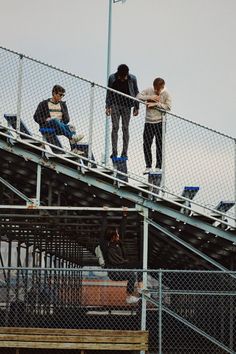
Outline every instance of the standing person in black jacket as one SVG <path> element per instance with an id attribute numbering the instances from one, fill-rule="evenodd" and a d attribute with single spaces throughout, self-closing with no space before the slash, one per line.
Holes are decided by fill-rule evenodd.
<path id="1" fill-rule="evenodd" d="M 53 136 L 60 135 L 66 136 L 69 140 L 71 148 L 74 153 L 84 154 L 76 148 L 76 144 L 85 137 L 82 134 L 78 135 L 76 133 L 75 127 L 69 124 L 70 119 L 67 107 L 66 102 L 61 100 L 65 95 L 65 89 L 59 85 L 55 85 L 52 90 L 52 97 L 39 103 L 39 104 L 34 115 L 34 120 L 39 124 L 40 128 L 51 128 L 55 130 L 55 132 L 50 132 L 51 137 L 53 142 Z"/>
<path id="2" fill-rule="evenodd" d="M 123 148 L 121 156 L 127 158 L 127 154 L 129 141 L 129 125 L 131 114 L 131 109 L 133 106 L 133 116 L 137 116 L 139 111 L 139 104 L 138 102 L 121 95 L 107 89 L 106 104 L 106 115 L 111 116 L 112 124 L 112 131 L 111 135 L 112 145 L 112 153 L 111 158 L 116 157 L 118 152 L 117 147 L 118 139 L 118 135 L 120 116 L 122 120 L 123 142 Z M 129 67 L 125 64 L 119 65 L 116 73 L 110 75 L 108 81 L 108 87 L 127 95 L 134 97 L 139 93 L 136 76 L 129 74 Z"/>
<path id="3" fill-rule="evenodd" d="M 107 241 L 108 239 L 107 249 L 102 252 L 104 252 L 104 256 L 106 260 L 106 264 L 107 268 L 119 268 L 124 269 L 128 267 L 128 261 L 126 257 L 122 242 L 121 242 L 118 231 L 117 229 L 107 229 L 105 237 Z M 126 301 L 128 304 L 137 303 L 140 298 L 134 296 L 134 290 L 136 279 L 136 273 L 129 271 L 120 271 L 122 272 L 114 271 L 109 271 L 108 274 L 109 278 L 114 281 L 127 280 L 127 296 Z"/>

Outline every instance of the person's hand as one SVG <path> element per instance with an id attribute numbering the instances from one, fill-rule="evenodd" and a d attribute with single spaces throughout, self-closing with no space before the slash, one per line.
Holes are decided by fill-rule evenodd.
<path id="1" fill-rule="evenodd" d="M 46 120 L 46 122 L 50 121 L 51 119 L 51 117 L 48 117 Z"/>
<path id="2" fill-rule="evenodd" d="M 133 116 L 137 116 L 139 114 L 139 110 L 135 108 L 133 110 Z"/>
<path id="3" fill-rule="evenodd" d="M 148 100 L 148 101 L 159 102 L 160 102 L 160 95 L 151 95 Z"/>
<path id="4" fill-rule="evenodd" d="M 108 116 L 112 115 L 111 114 L 112 109 L 110 108 L 106 108 L 106 115 Z"/>
<path id="5" fill-rule="evenodd" d="M 157 107 L 157 103 L 155 102 L 149 102 L 146 104 L 148 108 L 150 108 Z"/>

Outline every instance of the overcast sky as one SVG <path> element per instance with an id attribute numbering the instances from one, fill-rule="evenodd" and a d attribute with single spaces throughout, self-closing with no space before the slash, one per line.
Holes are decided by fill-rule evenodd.
<path id="1" fill-rule="evenodd" d="M 127 0 L 124 4 L 120 3 L 113 4 L 111 66 L 111 71 L 115 71 L 119 63 L 126 63 L 130 68 L 130 72 L 137 76 L 140 90 L 150 86 L 155 77 L 163 77 L 173 100 L 173 112 L 191 120 L 236 138 L 235 128 L 236 78 L 236 19 L 236 0 Z M 40 60 L 101 84 L 106 85 L 108 8 L 109 0 L 0 0 L 0 45 Z"/>

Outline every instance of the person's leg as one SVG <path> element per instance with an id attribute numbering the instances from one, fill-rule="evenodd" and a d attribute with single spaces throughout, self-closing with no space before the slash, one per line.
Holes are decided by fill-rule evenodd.
<path id="1" fill-rule="evenodd" d="M 117 156 L 117 151 L 118 135 L 120 116 L 120 111 L 118 107 L 119 106 L 115 106 L 113 107 L 112 108 L 111 118 L 112 122 L 112 131 L 111 135 L 112 147 L 112 154 L 113 156 Z"/>
<path id="2" fill-rule="evenodd" d="M 152 167 L 152 158 L 151 147 L 154 135 L 153 124 L 147 123 L 146 122 L 144 126 L 143 139 L 143 146 L 144 156 L 147 169 Z"/>
<path id="3" fill-rule="evenodd" d="M 47 128 L 51 128 L 55 129 L 55 136 L 58 135 L 63 135 L 69 139 L 70 147 L 71 145 L 71 150 L 76 153 L 83 154 L 84 152 L 77 149 L 77 143 L 84 137 L 82 134 L 78 135 L 76 134 L 76 130 L 74 126 L 69 124 L 66 124 L 62 122 L 58 119 L 55 118 L 50 120 L 45 124 L 46 129 Z"/>
<path id="4" fill-rule="evenodd" d="M 162 122 L 155 124 L 154 125 L 155 133 L 156 149 L 156 168 L 162 169 Z"/>
<path id="5" fill-rule="evenodd" d="M 123 145 L 122 156 L 127 157 L 128 146 L 129 142 L 129 126 L 131 114 L 131 108 L 127 107 L 122 107 L 121 110 L 122 123 L 123 141 Z"/>
<path id="6" fill-rule="evenodd" d="M 128 272 L 124 271 L 114 272 L 112 271 L 107 273 L 110 279 L 114 281 L 118 281 L 127 280 L 127 286 L 126 290 L 127 294 L 126 302 L 130 304 L 139 302 L 139 298 L 133 295 L 135 286 L 136 276 L 134 272 Z"/>
<path id="7" fill-rule="evenodd" d="M 136 276 L 134 272 L 120 271 L 114 272 L 116 271 L 109 271 L 108 274 L 109 278 L 114 281 L 118 281 L 127 280 L 127 292 L 130 296 L 131 295 L 134 293 L 135 282 L 136 280 Z"/>
<path id="8" fill-rule="evenodd" d="M 127 286 L 127 293 L 130 295 L 132 295 L 134 292 L 136 277 L 135 273 L 133 272 L 127 272 L 126 271 L 125 276 L 128 281 Z"/>
<path id="9" fill-rule="evenodd" d="M 58 119 L 54 118 L 55 119 L 50 119 L 50 120 L 46 122 L 45 127 L 47 128 L 51 128 L 55 129 L 56 136 L 57 135 L 63 135 L 70 139 L 75 135 L 75 131 L 71 131 L 69 125 L 66 124 L 62 122 Z"/>

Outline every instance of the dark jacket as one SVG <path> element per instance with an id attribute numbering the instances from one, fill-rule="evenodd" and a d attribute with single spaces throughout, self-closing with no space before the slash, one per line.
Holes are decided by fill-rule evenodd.
<path id="1" fill-rule="evenodd" d="M 135 98 L 139 92 L 137 82 L 137 80 L 135 76 L 131 74 L 129 74 L 128 77 L 128 84 L 130 95 L 131 96 Z M 110 108 L 115 102 L 115 96 L 113 92 L 109 90 L 107 90 L 106 101 L 106 108 Z M 116 73 L 109 75 L 108 84 L 108 88 L 113 88 L 113 85 L 115 81 L 117 78 L 117 73 Z M 139 109 L 139 102 L 131 100 L 129 100 L 129 106 L 134 108 Z"/>
<path id="2" fill-rule="evenodd" d="M 108 268 L 120 268 L 124 267 L 126 268 L 128 262 L 126 258 L 125 251 L 121 242 L 119 241 L 117 242 L 111 242 L 108 244 L 107 255 L 107 262 L 106 264 Z"/>
<path id="3" fill-rule="evenodd" d="M 46 119 L 50 117 L 50 111 L 49 113 L 48 103 L 50 99 L 48 99 L 39 103 L 39 104 L 33 117 L 36 122 L 42 127 L 45 125 L 46 121 Z M 60 102 L 62 113 L 62 122 L 64 123 L 68 123 L 70 120 L 66 103 L 67 102 Z"/>

